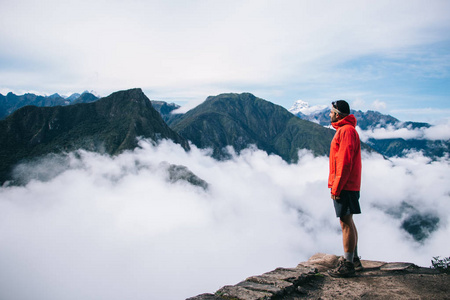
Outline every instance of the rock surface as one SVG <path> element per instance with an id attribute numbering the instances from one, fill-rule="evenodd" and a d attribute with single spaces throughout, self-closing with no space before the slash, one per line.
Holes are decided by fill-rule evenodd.
<path id="1" fill-rule="evenodd" d="M 450 276 L 434 269 L 419 267 L 411 263 L 395 262 L 390 263 L 377 261 L 362 260 L 364 270 L 358 273 L 354 278 L 331 278 L 326 271 L 337 266 L 340 257 L 334 255 L 318 253 L 313 256 L 306 262 L 300 263 L 296 268 L 279 268 L 258 276 L 253 276 L 235 285 L 223 287 L 213 294 L 202 294 L 186 300 L 221 300 L 225 299 L 242 300 L 273 299 L 291 300 L 304 299 L 443 299 L 450 299 Z"/>

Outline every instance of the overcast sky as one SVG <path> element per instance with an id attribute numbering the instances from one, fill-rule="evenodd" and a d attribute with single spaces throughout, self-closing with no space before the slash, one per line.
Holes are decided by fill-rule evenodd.
<path id="1" fill-rule="evenodd" d="M 365 110 L 372 109 L 391 114 L 403 120 L 431 121 L 447 117 L 450 112 L 450 3 L 446 0 L 404 1 L 217 1 L 155 1 L 77 0 L 71 1 L 49 0 L 6 0 L 0 2 L 0 93 L 5 94 L 10 91 L 20 94 L 31 91 L 42 94 L 58 93 L 64 95 L 91 89 L 103 97 L 117 90 L 140 87 L 150 99 L 159 99 L 184 105 L 189 101 L 200 102 L 208 96 L 226 92 L 250 92 L 260 97 L 288 108 L 297 100 L 301 99 L 313 105 L 327 104 L 336 99 L 346 99 L 357 109 Z"/>

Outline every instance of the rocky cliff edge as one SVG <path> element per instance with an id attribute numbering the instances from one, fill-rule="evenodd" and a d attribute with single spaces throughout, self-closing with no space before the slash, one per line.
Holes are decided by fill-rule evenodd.
<path id="1" fill-rule="evenodd" d="M 357 276 L 350 278 L 331 278 L 326 271 L 337 266 L 340 256 L 319 253 L 314 255 L 306 262 L 300 263 L 296 268 L 279 268 L 258 276 L 253 276 L 235 285 L 225 286 L 213 294 L 202 294 L 186 300 L 221 300 L 225 299 L 242 300 L 273 299 L 293 300 L 300 299 L 450 299 L 450 276 L 435 269 L 420 267 L 411 263 L 362 260 L 364 271 L 357 272 Z"/>

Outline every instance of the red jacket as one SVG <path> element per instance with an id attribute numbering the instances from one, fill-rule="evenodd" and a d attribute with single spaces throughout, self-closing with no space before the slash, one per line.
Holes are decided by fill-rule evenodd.
<path id="1" fill-rule="evenodd" d="M 330 173 L 329 171 L 328 187 L 331 188 L 331 193 L 334 195 L 339 196 L 342 190 L 359 191 L 361 182 L 361 170 L 362 166 L 361 159 L 361 149 L 359 136 L 355 128 L 357 121 L 353 114 L 348 116 L 336 122 L 331 123 L 333 127 L 337 130 L 331 143 L 329 161 Z"/>

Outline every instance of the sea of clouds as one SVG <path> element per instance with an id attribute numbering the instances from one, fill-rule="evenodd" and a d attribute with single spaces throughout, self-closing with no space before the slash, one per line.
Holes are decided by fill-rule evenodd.
<path id="1" fill-rule="evenodd" d="M 82 151 L 60 156 L 51 156 L 17 167 L 16 176 L 27 184 L 20 186 L 4 185 L 0 190 L 0 299 L 86 300 L 91 299 L 182 299 L 202 293 L 215 291 L 226 284 L 235 284 L 249 276 L 261 274 L 279 267 L 293 267 L 318 252 L 342 255 L 341 233 L 327 187 L 328 157 L 314 157 L 310 152 L 301 150 L 298 164 L 288 164 L 279 157 L 251 148 L 227 161 L 216 161 L 209 156 L 210 152 L 193 147 L 188 153 L 179 146 L 167 141 L 155 145 L 143 140 L 140 148 L 114 157 Z M 448 256 L 450 229 L 450 168 L 448 159 L 433 162 L 417 153 L 404 158 L 385 159 L 381 155 L 364 153 L 361 198 L 362 214 L 354 217 L 359 233 L 359 254 L 365 259 L 388 261 L 407 261 L 428 267 L 433 256 Z M 416 213 L 433 215 L 439 218 L 437 229 L 421 242 L 416 241 L 400 226 L 406 215 L 397 212 L 406 202 Z M 208 183 L 208 187 L 196 186 L 184 180 L 169 180 L 169 164 L 186 166 L 191 172 Z"/>

